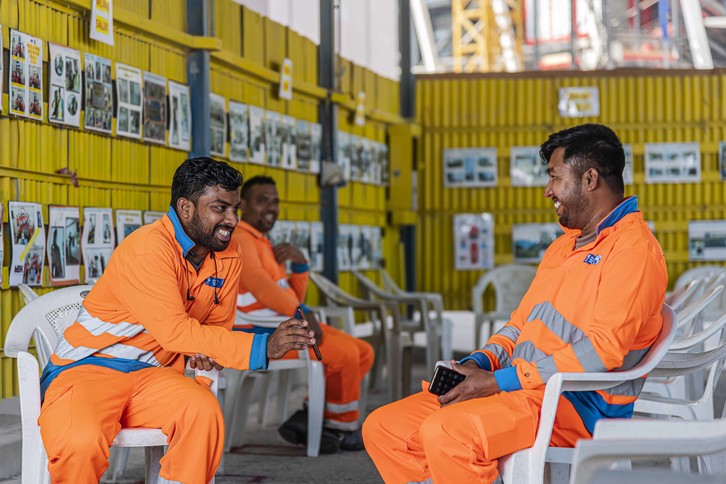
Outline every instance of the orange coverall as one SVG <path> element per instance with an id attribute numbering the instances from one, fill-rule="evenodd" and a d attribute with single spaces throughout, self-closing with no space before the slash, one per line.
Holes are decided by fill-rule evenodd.
<path id="1" fill-rule="evenodd" d="M 240 248 L 245 268 L 240 277 L 239 292 L 237 303 L 238 309 L 244 312 L 257 315 L 282 315 L 291 318 L 304 298 L 308 282 L 308 264 L 293 264 L 292 273 L 288 278 L 284 265 L 277 262 L 268 238 L 246 222 L 240 221 L 232 236 Z M 321 324 L 323 336 L 319 346 L 325 364 L 326 386 L 326 396 L 324 423 L 326 427 L 350 431 L 358 429 L 360 389 L 361 381 L 373 365 L 374 353 L 372 346 L 365 341 L 351 336 L 325 324 Z M 292 359 L 300 357 L 297 351 L 291 351 L 282 359 Z M 311 357 L 315 358 L 313 350 L 309 349 Z"/>
<path id="2" fill-rule="evenodd" d="M 662 321 L 660 314 L 667 284 L 667 272 L 662 250 L 637 208 L 637 197 L 629 197 L 598 224 L 596 240 L 575 250 L 575 242 L 581 231 L 569 229 L 548 248 L 529 289 L 505 326 L 491 338 L 484 347 L 463 360 L 474 359 L 481 368 L 493 371 L 501 392 L 492 396 L 473 399 L 440 408 L 436 396 L 425 391 L 376 410 L 365 421 L 362 431 L 366 448 L 386 483 L 420 482 L 430 478 L 436 483 L 493 482 L 498 474 L 498 458 L 531 446 L 534 441 L 546 382 L 555 372 L 606 371 L 630 369 L 641 360 L 661 331 Z M 644 382 L 644 378 L 605 391 L 564 393 L 561 397 L 551 442 L 553 446 L 572 447 L 580 438 L 590 438 L 597 419 L 612 417 L 626 418 L 632 416 L 633 404 Z"/>
<path id="3" fill-rule="evenodd" d="M 49 469 L 53 483 L 97 483 L 108 465 L 109 447 L 120 427 L 158 427 L 168 436 L 168 451 L 161 461 L 161 477 L 186 483 L 206 483 L 212 478 L 221 458 L 224 440 L 224 425 L 220 407 L 209 389 L 184 375 L 185 355 L 205 354 L 224 366 L 240 369 L 267 368 L 266 351 L 267 335 L 255 335 L 231 331 L 236 307 L 237 281 L 242 265 L 238 250 L 232 242 L 226 250 L 207 256 L 198 271 L 183 258 L 194 244 L 184 232 L 174 211 L 170 210 L 162 219 L 135 231 L 115 250 L 103 275 L 89 293 L 75 322 L 66 329 L 41 377 L 41 389 L 45 394 L 39 422 L 49 461 Z"/>

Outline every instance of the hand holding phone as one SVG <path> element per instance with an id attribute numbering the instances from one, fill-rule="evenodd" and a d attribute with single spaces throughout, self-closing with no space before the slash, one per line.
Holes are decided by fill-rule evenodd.
<path id="1" fill-rule="evenodd" d="M 465 376 L 453 370 L 450 361 L 438 361 L 435 367 L 434 373 L 428 389 L 432 393 L 440 396 L 444 395 L 464 380 Z"/>
<path id="2" fill-rule="evenodd" d="M 314 328 L 311 327 L 311 319 L 306 319 L 301 307 L 299 305 L 296 309 L 296 318 L 302 320 L 306 320 L 309 326 L 313 332 L 317 335 L 322 333 L 317 319 L 313 319 L 318 330 L 317 333 Z M 320 361 L 322 361 L 323 357 L 318 347 L 317 338 L 316 343 L 312 345 L 316 358 Z M 307 314 L 312 314 L 311 312 Z"/>

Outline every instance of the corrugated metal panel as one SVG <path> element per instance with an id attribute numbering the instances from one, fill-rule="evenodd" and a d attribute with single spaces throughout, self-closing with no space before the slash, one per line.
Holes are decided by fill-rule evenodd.
<path id="1" fill-rule="evenodd" d="M 717 157 L 718 142 L 724 139 L 726 125 L 720 100 L 726 86 L 724 72 L 675 72 L 655 73 L 651 71 L 596 74 L 563 73 L 523 76 L 419 77 L 417 84 L 417 114 L 424 131 L 419 168 L 421 221 L 418 243 L 421 268 L 420 288 L 444 293 L 449 308 L 470 308 L 470 291 L 482 272 L 454 271 L 452 223 L 454 213 L 489 212 L 494 213 L 496 264 L 504 264 L 512 261 L 511 225 L 517 223 L 557 221 L 550 204 L 543 196 L 543 188 L 512 187 L 509 172 L 509 151 L 512 146 L 539 145 L 553 132 L 575 124 L 597 122 L 613 127 L 624 143 L 633 144 L 635 184 L 626 186 L 626 195 L 638 194 L 645 219 L 655 221 L 656 234 L 666 254 L 671 284 L 680 273 L 697 264 L 687 262 L 687 232 L 689 219 L 726 219 L 724 186 L 719 177 Z M 645 142 L 686 142 L 699 141 L 702 155 L 702 182 L 697 184 L 645 184 L 643 155 Z M 442 150 L 455 147 L 496 147 L 499 160 L 499 182 L 496 188 L 443 188 Z M 598 118 L 562 119 L 557 112 L 558 87 L 595 86 L 600 90 L 601 114 Z"/>

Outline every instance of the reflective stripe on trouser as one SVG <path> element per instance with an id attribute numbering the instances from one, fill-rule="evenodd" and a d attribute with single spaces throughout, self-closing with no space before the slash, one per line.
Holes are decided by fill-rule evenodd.
<path id="1" fill-rule="evenodd" d="M 370 414 L 363 425 L 363 436 L 366 449 L 386 484 L 396 484 L 425 481 L 430 478 L 437 484 L 472 482 L 493 482 L 498 476 L 498 458 L 531 446 L 534 442 L 544 392 L 539 390 L 522 390 L 508 393 L 504 392 L 485 398 L 468 400 L 441 408 L 436 396 L 426 391 L 429 383 L 423 382 L 424 391 L 380 408 Z M 569 400 L 561 397 L 551 441 L 552 446 L 571 447 L 580 439 L 591 437 Z"/>
<path id="2" fill-rule="evenodd" d="M 221 410 L 213 394 L 204 386 L 170 368 L 149 368 L 129 373 L 125 373 L 93 365 L 82 365 L 64 371 L 49 385 L 39 419 L 42 438 L 49 460 L 49 470 L 53 484 L 71 483 L 76 484 L 97 483 L 108 466 L 109 446 L 121 427 L 136 427 L 159 428 L 167 435 L 168 451 L 161 460 L 161 478 L 191 484 L 201 484 L 209 481 L 218 467 L 222 455 L 224 439 L 224 424 Z"/>
<path id="3" fill-rule="evenodd" d="M 374 358 L 374 351 L 371 345 L 365 341 L 351 336 L 339 330 L 323 323 L 321 327 L 323 333 L 322 342 L 319 346 L 325 368 L 326 388 L 324 420 L 326 427 L 344 430 L 353 430 L 358 429 L 360 389 L 361 382 L 372 366 Z M 283 359 L 292 359 L 299 358 L 298 351 L 287 352 Z M 314 352 L 310 349 L 310 358 L 316 359 Z"/>

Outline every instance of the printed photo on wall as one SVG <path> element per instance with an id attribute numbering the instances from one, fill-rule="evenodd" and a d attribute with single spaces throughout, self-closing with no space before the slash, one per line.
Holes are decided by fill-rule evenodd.
<path id="1" fill-rule="evenodd" d="M 348 271 L 352 269 L 351 253 L 352 251 L 352 227 L 349 225 L 339 225 L 338 246 L 336 249 L 336 253 L 339 271 Z"/>
<path id="2" fill-rule="evenodd" d="M 141 129 L 143 104 L 142 87 L 142 73 L 140 69 L 116 62 L 117 113 L 117 120 L 116 129 L 117 135 L 137 139 L 141 139 Z"/>
<path id="3" fill-rule="evenodd" d="M 170 115 L 169 130 L 169 146 L 178 149 L 189 152 L 191 144 L 191 120 L 190 93 L 189 86 L 170 81 L 168 82 L 169 92 L 169 111 Z"/>
<path id="4" fill-rule="evenodd" d="M 11 46 L 9 63 L 10 109 L 10 114 L 43 121 L 43 43 L 40 39 L 18 31 L 10 29 Z"/>
<path id="5" fill-rule="evenodd" d="M 0 93 L 3 93 L 4 71 L 4 62 L 0 62 Z M 2 25 L 0 25 L 0 52 L 3 52 L 3 40 Z M 3 110 L 3 106 L 2 95 L 0 95 L 0 114 Z M 0 283 L 2 283 L 2 277 L 0 274 Z"/>
<path id="6" fill-rule="evenodd" d="M 455 149 L 445 149 L 443 153 L 444 187 L 493 187 L 497 185 L 497 148 L 457 148 Z"/>
<path id="7" fill-rule="evenodd" d="M 78 207 L 49 206 L 49 231 L 47 243 L 47 252 L 49 268 L 50 284 L 54 286 L 76 284 L 80 282 L 80 253 L 81 239 Z"/>
<path id="8" fill-rule="evenodd" d="M 352 135 L 343 131 L 337 131 L 338 147 L 338 152 L 337 163 L 342 169 L 345 182 L 351 180 L 351 147 L 350 149 Z"/>
<path id="9" fill-rule="evenodd" d="M 721 141 L 719 144 L 718 160 L 719 164 L 719 168 L 720 178 L 722 181 L 726 181 L 726 142 Z"/>
<path id="10" fill-rule="evenodd" d="M 323 258 L 324 241 L 323 224 L 320 222 L 312 222 L 310 225 L 310 270 L 318 272 L 322 271 L 324 267 Z"/>
<path id="11" fill-rule="evenodd" d="M 546 165 L 541 159 L 539 153 L 539 146 L 517 146 L 510 149 L 510 173 L 512 186 L 545 186 L 549 178 Z"/>
<path id="12" fill-rule="evenodd" d="M 298 248 L 303 254 L 306 259 L 310 261 L 310 222 L 304 221 L 295 221 L 294 230 L 291 235 L 291 239 L 289 242 Z"/>
<path id="13" fill-rule="evenodd" d="M 514 261 L 518 263 L 539 263 L 550 244 L 558 237 L 564 233 L 558 223 L 529 223 L 527 224 L 513 224 L 512 229 L 512 233 L 514 257 Z"/>
<path id="14" fill-rule="evenodd" d="M 210 130 L 211 148 L 211 154 L 222 157 L 226 157 L 227 126 L 226 103 L 226 99 L 221 95 L 210 93 L 210 120 L 211 126 Z"/>
<path id="15" fill-rule="evenodd" d="M 123 240 L 135 230 L 139 228 L 142 224 L 142 214 L 141 210 L 116 210 L 116 227 L 118 244 L 120 245 Z"/>
<path id="16" fill-rule="evenodd" d="M 85 270 L 85 284 L 94 283 L 102 275 L 114 249 L 114 237 L 112 221 L 112 208 L 86 208 L 83 210 L 84 220 L 82 238 L 82 251 Z"/>
<path id="17" fill-rule="evenodd" d="M 165 212 L 155 211 L 148 211 L 148 210 L 143 212 L 143 223 L 144 225 L 149 224 L 161 219 L 163 216 Z"/>
<path id="18" fill-rule="evenodd" d="M 281 149 L 281 166 L 286 169 L 295 169 L 297 166 L 297 153 L 295 139 L 295 128 L 296 130 L 295 120 L 292 116 L 282 115 L 280 125 Z"/>
<path id="19" fill-rule="evenodd" d="M 3 267 L 4 261 L 4 227 L 3 229 L 4 224 L 2 222 L 4 214 L 4 208 L 2 204 L 0 204 L 0 269 Z M 3 281 L 2 270 L 0 270 L 0 285 L 2 285 Z M 2 44 L 0 39 L 0 53 L 2 50 Z M 1 28 L 0 30 L 0 37 L 1 35 Z M 1 105 L 0 108 L 1 111 Z"/>
<path id="20" fill-rule="evenodd" d="M 251 155 L 249 161 L 258 164 L 264 164 L 266 156 L 266 115 L 265 110 L 256 106 L 249 106 L 250 134 L 250 149 Z"/>
<path id="21" fill-rule="evenodd" d="M 469 270 L 490 269 L 494 267 L 494 257 L 493 216 L 487 212 L 479 214 L 458 214 L 454 216 L 454 244 L 455 250 L 454 254 L 456 270 Z"/>
<path id="22" fill-rule="evenodd" d="M 44 262 L 46 237 L 40 204 L 34 203 L 10 201 L 8 205 L 12 258 L 9 268 L 9 286 L 16 286 L 22 282 L 30 286 L 41 286 Z"/>
<path id="23" fill-rule="evenodd" d="M 623 178 L 624 184 L 628 185 L 633 183 L 633 153 L 631 144 L 623 144 L 623 148 L 625 157 L 625 166 L 623 172 Z"/>
<path id="24" fill-rule="evenodd" d="M 249 114 L 248 105 L 234 101 L 230 101 L 229 106 L 230 140 L 230 160 L 242 162 L 249 160 Z"/>
<path id="25" fill-rule="evenodd" d="M 695 221 L 693 220 L 689 222 L 688 230 L 689 244 L 689 261 L 726 261 L 726 220 L 703 220 Z"/>
<path id="26" fill-rule="evenodd" d="M 277 167 L 281 166 L 282 147 L 281 124 L 280 113 L 272 111 L 266 111 L 266 141 L 267 163 L 270 166 Z"/>
<path id="27" fill-rule="evenodd" d="M 84 57 L 85 85 L 85 95 L 84 106 L 85 110 L 84 125 L 86 129 L 112 134 L 113 102 L 111 71 L 111 61 L 107 59 L 86 53 Z"/>
<path id="28" fill-rule="evenodd" d="M 296 121 L 295 132 L 296 153 L 297 161 L 297 170 L 304 173 L 310 172 L 310 163 L 312 154 L 310 122 L 299 119 Z"/>
<path id="29" fill-rule="evenodd" d="M 160 144 L 166 144 L 167 108 L 166 78 L 148 72 L 144 72 L 143 80 L 144 84 L 144 105 L 143 112 L 144 134 L 143 132 L 144 141 Z"/>
<path id="30" fill-rule="evenodd" d="M 49 121 L 73 127 L 80 127 L 81 87 L 81 79 L 82 75 L 79 51 L 49 42 L 50 66 L 49 65 L 50 76 Z"/>
<path id="31" fill-rule="evenodd" d="M 645 175 L 646 183 L 698 183 L 701 179 L 700 147 L 698 143 L 645 143 Z"/>

